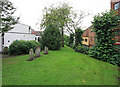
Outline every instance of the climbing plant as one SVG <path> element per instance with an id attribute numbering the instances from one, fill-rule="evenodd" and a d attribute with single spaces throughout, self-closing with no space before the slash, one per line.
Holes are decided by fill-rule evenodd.
<path id="1" fill-rule="evenodd" d="M 118 49 L 114 43 L 115 43 L 115 38 L 117 31 L 116 33 L 115 29 L 118 28 L 118 24 L 120 23 L 119 20 L 119 16 L 115 13 L 117 12 L 111 11 L 107 12 L 106 10 L 106 12 L 99 14 L 98 15 L 94 17 L 94 19 L 92 23 L 94 30 L 95 34 L 96 32 L 96 37 L 97 41 L 94 48 L 91 50 L 90 55 L 91 56 L 100 60 L 111 63 L 115 65 L 119 65 L 120 60 L 119 57 L 120 59 L 119 55 L 119 51 L 116 49 Z"/>

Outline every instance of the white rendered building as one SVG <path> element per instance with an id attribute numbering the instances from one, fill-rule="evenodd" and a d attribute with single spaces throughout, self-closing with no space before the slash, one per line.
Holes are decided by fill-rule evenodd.
<path id="1" fill-rule="evenodd" d="M 19 24 L 21 23 L 14 25 L 14 28 L 6 33 L 5 33 L 4 38 L 3 42 L 4 41 L 2 45 L 2 38 L 0 33 L 0 53 L 2 50 L 2 46 L 5 47 L 5 46 L 9 47 L 9 46 L 13 41 L 18 40 L 24 40 L 28 41 L 31 40 L 35 40 L 35 36 L 37 35 L 32 34 L 31 31 L 31 27 L 27 25 L 23 24 Z"/>

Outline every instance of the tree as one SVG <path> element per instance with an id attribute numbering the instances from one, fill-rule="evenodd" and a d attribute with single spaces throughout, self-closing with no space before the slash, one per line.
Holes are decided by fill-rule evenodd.
<path id="1" fill-rule="evenodd" d="M 9 30 L 13 29 L 12 25 L 16 24 L 18 21 L 19 17 L 16 18 L 12 16 L 16 10 L 16 8 L 14 8 L 12 3 L 10 1 L 6 0 L 0 0 L 0 4 L 1 14 L 0 13 L 1 19 L 1 25 L 0 26 L 1 26 L 0 30 L 2 35 L 2 43 L 4 40 L 4 33 L 9 31 Z"/>
<path id="2" fill-rule="evenodd" d="M 82 37 L 83 31 L 79 28 L 78 27 L 75 31 L 75 46 L 79 45 L 78 44 L 82 45 Z"/>
<path id="3" fill-rule="evenodd" d="M 44 34 L 42 36 L 42 43 L 43 47 L 47 46 L 50 50 L 59 50 L 61 46 L 61 36 L 60 32 L 58 28 L 52 24 L 49 24 L 44 31 Z"/>
<path id="4" fill-rule="evenodd" d="M 69 16 L 71 20 L 67 22 L 69 23 L 66 23 L 67 31 L 70 33 L 75 33 L 75 31 L 76 29 L 81 27 L 82 20 L 90 14 L 88 13 L 83 12 L 85 11 L 79 11 L 79 13 L 74 13 L 76 12 L 72 11 L 71 12 L 70 16 Z"/>
<path id="5" fill-rule="evenodd" d="M 80 30 L 82 21 L 87 15 L 88 17 L 89 13 L 85 13 L 82 11 L 78 12 L 80 13 L 78 14 L 73 11 L 72 12 L 70 18 L 71 20 L 67 22 L 69 23 L 66 23 L 67 31 L 68 32 L 71 34 L 74 34 L 75 38 L 75 46 L 79 45 L 77 44 L 82 44 L 82 37 L 83 31 L 81 29 Z"/>
<path id="6" fill-rule="evenodd" d="M 51 6 L 49 9 L 45 8 L 44 10 L 43 19 L 41 25 L 42 28 L 44 28 L 49 24 L 51 23 L 56 26 L 61 30 L 62 36 L 62 47 L 64 47 L 64 31 L 65 27 L 64 29 L 65 25 L 65 24 L 69 23 L 67 22 L 71 20 L 69 16 L 71 11 L 72 6 L 71 8 L 68 4 L 65 3 L 61 5 L 56 7 Z"/>
<path id="7" fill-rule="evenodd" d="M 120 28 L 117 26 L 119 26 L 118 24 L 120 23 L 119 18 L 120 17 L 116 15 L 116 12 L 110 11 L 109 12 L 105 12 L 100 15 L 99 13 L 97 16 L 94 17 L 93 23 L 92 21 L 94 32 L 95 30 L 97 40 L 96 44 L 91 54 L 91 56 L 92 56 L 100 60 L 104 60 L 103 61 L 111 63 L 117 65 L 118 65 L 120 61 L 119 57 L 120 58 L 118 50 L 115 49 L 117 49 L 114 43 L 115 43 L 115 38 L 113 38 L 117 35 L 116 34 L 115 28 Z"/>
<path id="8" fill-rule="evenodd" d="M 68 46 L 69 46 L 69 43 L 70 37 L 66 35 L 64 35 L 64 44 Z"/>
<path id="9" fill-rule="evenodd" d="M 73 44 L 74 38 L 74 34 L 70 34 L 69 46 L 72 46 Z"/>

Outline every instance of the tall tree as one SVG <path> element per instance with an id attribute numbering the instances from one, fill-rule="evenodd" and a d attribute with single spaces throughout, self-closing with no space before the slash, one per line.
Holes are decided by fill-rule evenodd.
<path id="1" fill-rule="evenodd" d="M 83 31 L 79 28 L 78 27 L 75 31 L 75 46 L 77 47 L 78 44 L 82 45 L 82 37 Z"/>
<path id="2" fill-rule="evenodd" d="M 67 24 L 66 22 L 67 32 L 74 34 L 75 38 L 75 46 L 79 45 L 77 44 L 82 44 L 81 41 L 82 41 L 82 37 L 83 31 L 81 29 L 81 24 L 83 19 L 89 15 L 89 13 L 85 13 L 84 11 L 80 11 L 78 14 L 73 11 L 72 12 L 70 18 L 71 19 Z"/>
<path id="3" fill-rule="evenodd" d="M 73 45 L 74 39 L 74 34 L 71 33 L 70 35 L 69 44 L 70 46 Z"/>
<path id="4" fill-rule="evenodd" d="M 64 47 L 64 36 L 63 38 L 64 34 L 65 25 L 69 22 L 67 21 L 71 21 L 70 17 L 69 16 L 71 12 L 71 8 L 73 8 L 68 5 L 69 4 L 64 3 L 63 4 L 56 7 L 51 6 L 49 9 L 45 8 L 44 10 L 43 19 L 41 25 L 42 28 L 44 28 L 49 24 L 51 23 L 61 29 L 62 37 L 62 47 Z"/>
<path id="5" fill-rule="evenodd" d="M 45 28 L 44 33 L 42 36 L 42 43 L 43 47 L 47 46 L 50 50 L 59 50 L 61 47 L 61 37 L 60 30 L 56 28 L 58 27 L 56 27 L 52 24 L 50 24 Z"/>
<path id="6" fill-rule="evenodd" d="M 2 36 L 2 43 L 4 40 L 4 33 L 9 31 L 9 30 L 13 29 L 12 25 L 16 24 L 18 21 L 19 17 L 15 18 L 17 17 L 12 16 L 16 10 L 16 8 L 14 8 L 13 4 L 8 0 L 0 0 L 0 7 L 1 11 L 0 18 L 1 16 L 0 20 L 1 18 L 0 22 L 1 21 L 0 27 L 1 25 L 0 29 Z"/>

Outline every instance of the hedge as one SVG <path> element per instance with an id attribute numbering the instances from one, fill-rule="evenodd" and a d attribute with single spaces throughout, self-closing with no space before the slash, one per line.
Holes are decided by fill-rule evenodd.
<path id="1" fill-rule="evenodd" d="M 31 49 L 32 47 L 35 52 L 35 48 L 39 45 L 39 42 L 33 41 L 28 41 L 20 40 L 18 41 L 17 39 L 16 41 L 12 41 L 14 42 L 9 46 L 9 54 L 12 55 L 17 55 L 24 54 L 28 54 L 30 49 Z"/>

